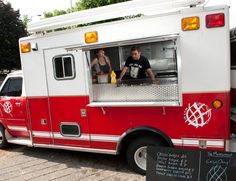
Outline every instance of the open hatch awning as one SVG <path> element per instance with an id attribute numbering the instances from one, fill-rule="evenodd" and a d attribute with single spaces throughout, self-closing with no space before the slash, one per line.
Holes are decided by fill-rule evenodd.
<path id="1" fill-rule="evenodd" d="M 70 47 L 64 48 L 68 51 L 80 50 L 87 51 L 93 49 L 97 49 L 107 47 L 105 48 L 117 46 L 129 45 L 145 43 L 154 42 L 159 42 L 163 41 L 176 40 L 179 36 L 179 34 L 175 33 L 177 34 L 165 35 L 157 36 L 142 38 L 133 39 L 129 40 L 113 41 L 114 42 L 99 43 L 93 44 L 87 45 L 89 44 L 74 46 L 76 47 Z"/>
<path id="2" fill-rule="evenodd" d="M 28 24 L 28 32 L 33 33 L 39 32 L 56 29 L 56 28 L 60 28 L 77 25 L 81 25 L 89 23 L 96 22 L 118 18 L 127 16 L 131 16 L 140 14 L 145 15 L 151 15 L 160 14 L 164 11 L 192 6 L 196 6 L 205 2 L 205 0 L 134 0 L 110 5 L 81 11 L 67 14 L 50 18 L 47 18 L 36 22 L 32 22 Z"/>

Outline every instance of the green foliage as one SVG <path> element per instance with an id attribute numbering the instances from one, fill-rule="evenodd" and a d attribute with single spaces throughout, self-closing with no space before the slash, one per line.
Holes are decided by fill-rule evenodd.
<path id="1" fill-rule="evenodd" d="M 0 0 L 0 69 L 6 69 L 10 70 L 14 68 L 20 68 L 20 63 L 19 48 L 18 41 L 20 37 L 26 36 L 26 31 L 22 22 L 19 17 L 20 17 L 19 11 L 14 11 L 10 4 L 9 3 L 5 4 L 2 0 Z"/>
<path id="2" fill-rule="evenodd" d="M 26 30 L 27 27 L 27 25 L 31 20 L 31 18 L 27 15 L 23 15 L 22 22 Z"/>
<path id="3" fill-rule="evenodd" d="M 129 0 L 81 0 L 80 2 L 76 3 L 76 7 L 81 7 L 85 9 L 95 8 L 98 7 L 107 5 L 112 4 L 123 2 L 127 1 Z"/>
<path id="4" fill-rule="evenodd" d="M 55 16 L 64 15 L 62 14 L 67 14 L 68 12 L 69 11 L 61 10 L 55 10 L 52 12 L 44 12 L 44 17 L 47 18 Z"/>
<path id="5" fill-rule="evenodd" d="M 44 12 L 44 17 L 47 18 L 51 17 L 65 14 L 69 13 L 83 10 L 87 9 L 94 8 L 111 4 L 123 2 L 128 1 L 130 0 L 80 0 L 80 2 L 77 2 L 75 7 L 72 7 L 72 9 L 68 9 L 67 11 L 63 10 L 55 10 L 52 12 Z"/>
<path id="6" fill-rule="evenodd" d="M 44 18 L 49 18 L 54 16 L 53 12 L 44 12 Z"/>

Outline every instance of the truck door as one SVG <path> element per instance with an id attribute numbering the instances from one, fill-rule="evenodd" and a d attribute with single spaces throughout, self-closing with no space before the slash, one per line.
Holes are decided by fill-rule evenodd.
<path id="1" fill-rule="evenodd" d="M 5 125 L 6 124 L 9 131 L 13 136 L 26 137 L 30 136 L 29 135 L 28 128 L 28 124 L 26 110 L 26 100 L 24 96 L 22 96 L 22 77 L 9 77 L 5 82 L 1 90 L 0 95 L 0 112 L 1 116 L 4 120 Z"/>
<path id="2" fill-rule="evenodd" d="M 72 146 L 86 147 L 90 145 L 89 132 L 89 126 L 87 117 L 86 112 L 86 106 L 89 100 L 87 91 L 86 86 L 85 69 L 85 65 L 83 61 L 82 51 L 72 51 L 68 52 L 63 48 L 44 50 L 45 56 L 45 64 L 48 88 L 49 102 L 49 106 L 51 118 L 52 126 L 52 133 L 55 145 Z"/>

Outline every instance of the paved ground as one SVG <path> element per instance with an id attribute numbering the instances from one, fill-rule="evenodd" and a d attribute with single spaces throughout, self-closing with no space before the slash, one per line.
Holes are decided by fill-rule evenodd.
<path id="1" fill-rule="evenodd" d="M 130 171 L 125 160 L 119 156 L 97 154 L 78 152 L 59 150 L 36 148 L 32 148 L 21 146 L 12 145 L 9 149 L 5 150 L 0 150 L 0 181 L 24 181 L 28 180 L 33 181 L 46 181 L 50 180 L 57 181 L 79 181 L 77 180 L 86 181 L 132 181 L 145 181 L 146 177 L 133 173 L 135 172 Z M 234 144 L 230 150 L 236 152 L 236 141 Z"/>
<path id="2" fill-rule="evenodd" d="M 79 181 L 77 180 L 86 181 L 97 181 L 101 180 L 106 181 L 143 181 L 147 178 L 130 171 L 125 161 L 122 157 L 117 156 L 97 154 L 77 152 L 69 151 L 48 149 L 34 148 L 30 148 L 22 146 L 16 146 L 12 145 L 8 150 L 0 150 L 0 181 L 6 181 L 4 180 L 15 181 L 23 181 L 27 180 L 34 181 L 45 181 L 49 180 L 58 181 Z"/>

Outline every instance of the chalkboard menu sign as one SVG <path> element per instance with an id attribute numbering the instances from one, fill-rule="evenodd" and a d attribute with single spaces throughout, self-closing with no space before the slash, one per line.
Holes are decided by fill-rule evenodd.
<path id="1" fill-rule="evenodd" d="M 151 181 L 155 180 L 162 181 L 236 181 L 236 154 L 229 152 L 220 152 L 210 151 L 196 150 L 180 149 L 164 147 L 156 147 L 152 146 L 147 148 L 147 181 Z"/>

